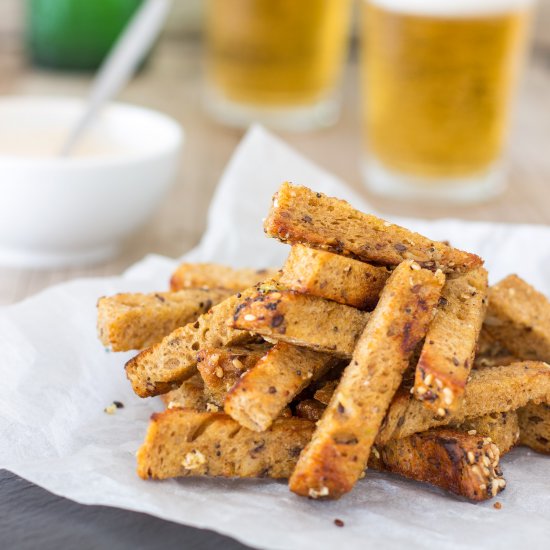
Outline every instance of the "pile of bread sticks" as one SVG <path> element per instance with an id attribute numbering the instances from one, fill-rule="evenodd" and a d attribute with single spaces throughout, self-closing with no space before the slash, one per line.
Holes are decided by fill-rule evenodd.
<path id="1" fill-rule="evenodd" d="M 126 364 L 127 377 L 139 397 L 161 396 L 168 408 L 153 416 L 144 443 L 138 452 L 138 474 L 144 478 L 162 479 L 181 476 L 209 476 L 288 478 L 291 491 L 310 498 L 337 499 L 352 489 L 368 468 L 391 472 L 433 485 L 477 502 L 494 497 L 506 487 L 499 459 L 516 445 L 526 445 L 541 453 L 550 453 L 550 365 L 550 302 L 515 274 L 490 287 L 481 258 L 354 209 L 348 203 L 286 182 L 275 195 L 264 227 L 266 234 L 292 246 L 282 270 L 235 269 L 215 264 L 181 264 L 170 280 L 170 291 L 150 294 L 120 294 L 98 300 L 98 326 L 101 342 L 114 351 L 142 350 Z"/>

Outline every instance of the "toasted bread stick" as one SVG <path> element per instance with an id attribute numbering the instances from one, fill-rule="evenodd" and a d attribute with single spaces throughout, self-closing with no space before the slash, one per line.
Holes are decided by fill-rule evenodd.
<path id="1" fill-rule="evenodd" d="M 255 365 L 264 354 L 272 347 L 266 343 L 262 343 L 245 347 L 211 348 L 200 350 L 197 355 L 197 368 L 204 382 L 204 390 L 209 402 L 222 407 L 228 392 L 237 382 L 243 374 Z"/>
<path id="2" fill-rule="evenodd" d="M 435 241 L 401 227 L 356 210 L 347 202 L 315 192 L 305 187 L 283 183 L 273 198 L 272 206 L 264 224 L 265 234 L 290 244 L 302 244 L 309 247 L 321 249 L 378 265 L 395 266 L 404 260 L 413 259 L 423 267 L 435 270 L 439 268 L 446 272 L 465 272 L 482 265 L 482 261 L 478 256 L 455 249 L 441 242 Z"/>
<path id="3" fill-rule="evenodd" d="M 323 375 L 334 365 L 339 361 L 332 356 L 285 343 L 279 342 L 268 352 L 249 370 L 241 377 L 227 395 L 224 407 L 224 411 L 246 428 L 256 431 L 265 431 L 279 415 L 282 410 L 305 388 L 313 381 Z"/>
<path id="4" fill-rule="evenodd" d="M 220 289 L 189 289 L 176 292 L 160 292 L 148 294 L 132 293 L 118 294 L 113 296 L 103 297 L 98 300 L 98 318 L 97 322 L 99 337 L 103 345 L 114 351 L 140 350 L 156 343 L 176 329 L 196 320 L 200 315 L 206 312 L 214 305 L 222 301 L 231 295 L 231 291 Z"/>
<path id="5" fill-rule="evenodd" d="M 378 469 L 389 471 L 419 481 L 427 482 L 474 501 L 482 501 L 494 497 L 505 488 L 506 484 L 499 467 L 499 449 L 490 439 L 479 435 L 472 435 L 456 430 L 440 428 L 417 434 L 401 439 L 391 441 L 379 450 L 380 461 L 376 464 L 382 467 Z"/>
<path id="6" fill-rule="evenodd" d="M 281 288 L 271 290 L 261 291 L 247 297 L 235 308 L 232 325 L 235 328 L 260 334 L 270 341 L 281 341 L 314 350 L 330 353 L 343 358 L 351 357 L 356 341 L 364 329 L 370 314 L 335 302 Z"/>
<path id="7" fill-rule="evenodd" d="M 511 275 L 489 289 L 489 305 L 484 326 L 491 336 L 505 345 L 513 354 L 522 359 L 540 360 L 550 362 L 550 302 L 546 297 L 516 275 Z"/>
<path id="8" fill-rule="evenodd" d="M 518 414 L 520 430 L 520 444 L 527 446 L 540 453 L 550 454 L 550 401 L 548 404 L 544 403 L 539 404 L 531 403 L 522 408 L 518 409 Z"/>
<path id="9" fill-rule="evenodd" d="M 310 421 L 297 418 L 287 418 L 276 420 L 268 431 L 260 433 L 245 429 L 227 415 L 219 413 L 201 413 L 185 409 L 174 408 L 153 416 L 145 441 L 137 455 L 139 477 L 161 479 L 183 476 L 256 477 L 287 478 L 295 465 L 299 453 L 311 436 L 314 426 Z"/>
<path id="10" fill-rule="evenodd" d="M 381 291 L 390 274 L 389 270 L 383 267 L 376 267 L 366 263 L 325 251 L 312 249 L 299 244 L 292 247 L 282 271 L 281 282 L 292 290 L 317 296 L 361 309 L 371 309 L 376 305 Z"/>
<path id="11" fill-rule="evenodd" d="M 352 361 L 345 370 L 334 394 L 318 425 L 311 441 L 303 451 L 289 482 L 290 489 L 297 494 L 314 498 L 337 498 L 350 491 L 366 467 L 372 445 L 394 394 L 398 388 L 410 357 L 418 342 L 424 337 L 441 292 L 445 277 L 440 271 L 436 273 L 423 269 L 415 262 L 405 260 L 395 269 L 383 290 L 378 303 L 353 353 Z"/>
<path id="12" fill-rule="evenodd" d="M 550 403 L 550 366 L 542 362 L 520 362 L 504 366 L 483 368 L 472 371 L 470 380 L 466 386 L 462 402 L 457 409 L 447 416 L 442 418 L 435 415 L 420 402 L 412 397 L 406 392 L 399 392 L 393 400 L 383 425 L 377 437 L 377 442 L 383 445 L 391 439 L 401 438 L 439 426 L 463 423 L 467 418 L 484 416 L 492 413 L 512 411 L 531 403 Z"/>
<path id="13" fill-rule="evenodd" d="M 438 415 L 444 416 L 457 407 L 461 399 L 473 364 L 476 346 L 485 313 L 487 300 L 487 271 L 481 267 L 452 278 L 448 278 L 444 286 L 436 315 L 429 327 L 416 369 L 416 374 L 414 387 L 415 397 L 421 400 Z"/>
<path id="14" fill-rule="evenodd" d="M 233 290 L 237 292 L 253 286 L 262 281 L 274 278 L 277 274 L 277 270 L 273 269 L 262 269 L 234 268 L 224 265 L 209 263 L 182 263 L 173 274 L 170 281 L 170 287 L 172 291 L 175 291 L 187 288 L 223 288 Z"/>

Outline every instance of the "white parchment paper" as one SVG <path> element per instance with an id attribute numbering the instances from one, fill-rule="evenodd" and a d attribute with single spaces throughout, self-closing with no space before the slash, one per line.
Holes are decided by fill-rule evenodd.
<path id="1" fill-rule="evenodd" d="M 256 547 L 275 549 L 392 548 L 485 549 L 548 548 L 550 532 L 550 458 L 519 448 L 502 460 L 508 487 L 498 498 L 504 507 L 495 511 L 492 502 L 476 505 L 461 501 L 433 488 L 394 477 L 370 472 L 349 495 L 337 502 L 313 502 L 292 495 L 284 483 L 269 481 L 194 479 L 153 482 L 140 480 L 135 473 L 135 452 L 143 439 L 151 412 L 160 409 L 157 399 L 141 400 L 133 395 L 122 367 L 131 354 L 107 353 L 94 334 L 97 297 L 123 291 L 165 290 L 169 274 L 177 261 L 150 255 L 121 277 L 78 280 L 53 287 L 21 303 L 0 310 L 0 465 L 47 489 L 81 503 L 109 505 L 149 513 L 165 519 L 199 527 L 210 528 Z M 363 211 L 370 207 L 339 181 L 288 148 L 260 127 L 253 128 L 240 144 L 221 181 L 210 209 L 208 228 L 200 245 L 185 257 L 193 261 L 214 261 L 241 266 L 279 266 L 289 248 L 263 236 L 262 219 L 267 213 L 271 195 L 282 181 L 289 180 L 346 199 Z M 455 245 L 484 256 L 493 282 L 514 271 L 550 296 L 550 227 L 480 223 L 451 220 L 436 221 L 397 220 L 436 239 L 448 239 Z M 125 407 L 108 416 L 102 410 L 115 399 L 123 402 Z M 344 529 L 334 526 L 335 517 L 345 521 Z"/>

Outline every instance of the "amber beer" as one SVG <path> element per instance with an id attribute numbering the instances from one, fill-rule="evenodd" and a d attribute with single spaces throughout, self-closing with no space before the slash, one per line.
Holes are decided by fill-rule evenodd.
<path id="1" fill-rule="evenodd" d="M 530 10 L 530 0 L 365 0 L 363 4 L 363 112 L 368 151 L 364 177 L 372 189 L 382 194 L 417 195 L 428 198 L 442 196 L 468 201 L 489 196 L 502 186 L 502 154 L 506 143 L 511 101 L 525 44 Z"/>
<path id="2" fill-rule="evenodd" d="M 334 91 L 340 75 L 345 51 L 351 0 L 207 0 L 207 70 L 209 111 L 228 122 L 247 124 L 254 118 L 262 119 L 264 114 L 280 122 L 293 115 L 307 117 L 308 112 L 314 116 L 322 114 L 323 108 L 330 110 L 334 99 Z"/>

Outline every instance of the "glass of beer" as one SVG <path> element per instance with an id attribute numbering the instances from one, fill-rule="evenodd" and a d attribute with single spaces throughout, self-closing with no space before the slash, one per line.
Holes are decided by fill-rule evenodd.
<path id="1" fill-rule="evenodd" d="M 232 126 L 247 126 L 255 120 L 280 129 L 303 130 L 330 125 L 336 121 L 339 108 L 336 91 L 346 52 L 351 0 L 207 0 L 206 35 L 206 73 L 205 108 L 216 119 Z"/>
<path id="2" fill-rule="evenodd" d="M 506 176 L 504 156 L 508 134 L 510 108 L 525 47 L 533 1 L 527 0 L 362 0 L 362 122 L 365 135 L 364 180 L 373 193 L 398 198 L 413 198 L 467 203 L 484 200 L 499 193 L 504 187 Z"/>

